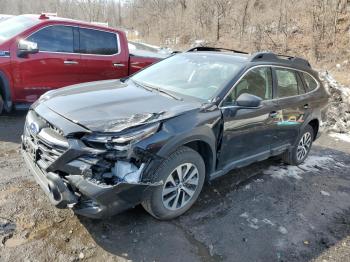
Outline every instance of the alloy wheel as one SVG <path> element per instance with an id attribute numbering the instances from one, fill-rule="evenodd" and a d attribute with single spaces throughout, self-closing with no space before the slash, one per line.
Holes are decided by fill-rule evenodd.
<path id="1" fill-rule="evenodd" d="M 165 182 L 163 187 L 162 196 L 163 205 L 168 209 L 174 211 L 183 208 L 192 198 L 195 193 L 199 183 L 199 174 L 198 170 L 196 166 L 190 163 L 184 163 L 175 168 L 168 177 Z"/>
<path id="2" fill-rule="evenodd" d="M 306 132 L 302 137 L 298 144 L 297 151 L 297 160 L 300 161 L 304 159 L 310 150 L 311 145 L 312 141 L 312 136 L 310 132 Z"/>

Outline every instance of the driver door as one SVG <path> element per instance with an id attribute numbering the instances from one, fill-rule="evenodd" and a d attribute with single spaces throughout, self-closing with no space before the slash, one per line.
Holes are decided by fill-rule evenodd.
<path id="1" fill-rule="evenodd" d="M 224 101 L 221 108 L 224 121 L 223 141 L 219 158 L 219 167 L 229 169 L 246 165 L 269 156 L 271 151 L 271 146 L 276 139 L 276 131 L 279 112 L 279 106 L 272 98 L 272 72 L 270 67 L 258 67 L 249 71 L 245 75 L 231 91 Z M 262 100 L 260 107 L 250 108 L 243 108 L 238 106 L 235 101 L 240 95 L 245 93 L 251 94 L 260 97 Z"/>
<path id="2" fill-rule="evenodd" d="M 25 57 L 14 56 L 13 61 L 13 69 L 16 76 L 15 81 L 16 91 L 18 92 L 17 96 L 27 102 L 33 102 L 41 95 L 50 89 L 54 89 L 74 84 L 81 83 L 81 76 L 84 72 L 83 66 L 81 62 L 81 55 L 75 51 L 78 47 L 76 42 L 79 38 L 77 28 L 63 25 L 53 25 L 42 28 L 26 38 L 27 41 L 38 43 L 39 53 L 34 54 L 30 54 Z"/>

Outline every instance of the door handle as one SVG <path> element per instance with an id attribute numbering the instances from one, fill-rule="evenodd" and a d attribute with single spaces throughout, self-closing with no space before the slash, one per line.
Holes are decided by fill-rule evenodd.
<path id="1" fill-rule="evenodd" d="M 113 66 L 116 67 L 124 67 L 125 65 L 126 64 L 118 63 L 113 63 Z"/>
<path id="2" fill-rule="evenodd" d="M 64 63 L 65 64 L 69 65 L 74 64 L 80 64 L 76 61 L 72 60 L 65 60 Z"/>
<path id="3" fill-rule="evenodd" d="M 304 109 L 308 109 L 309 108 L 309 104 L 305 104 L 304 107 Z"/>
<path id="4" fill-rule="evenodd" d="M 269 113 L 269 115 L 272 119 L 273 118 L 277 117 L 278 113 L 279 112 L 273 111 Z"/>

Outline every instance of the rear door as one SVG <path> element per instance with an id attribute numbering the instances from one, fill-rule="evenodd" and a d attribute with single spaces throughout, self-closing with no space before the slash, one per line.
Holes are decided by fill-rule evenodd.
<path id="1" fill-rule="evenodd" d="M 84 64 L 84 72 L 82 81 L 85 82 L 109 79 L 118 79 L 128 75 L 128 57 L 125 56 L 121 49 L 118 33 L 86 28 L 80 28 L 80 51 L 82 55 L 82 59 Z"/>
<path id="2" fill-rule="evenodd" d="M 311 105 L 307 96 L 304 85 L 299 72 L 295 70 L 291 69 L 275 67 L 273 70 L 276 83 L 276 98 L 280 107 L 280 111 L 277 132 L 277 145 L 293 145 L 298 137 L 300 130 L 300 128 L 304 121 L 311 112 Z"/>
<path id="3" fill-rule="evenodd" d="M 266 158 L 270 153 L 270 149 L 276 138 L 275 135 L 277 124 L 275 120 L 279 108 L 277 103 L 272 98 L 272 72 L 270 67 L 259 67 L 249 71 L 238 83 L 224 101 L 221 108 L 224 120 L 224 130 L 219 162 L 220 168 L 229 167 L 237 167 L 245 165 L 257 160 L 259 158 Z M 260 107 L 256 108 L 240 108 L 235 105 L 235 101 L 240 95 L 246 93 L 255 95 L 263 99 Z"/>
<path id="4" fill-rule="evenodd" d="M 78 39 L 77 28 L 64 25 L 52 25 L 43 28 L 28 36 L 26 40 L 37 43 L 39 48 L 39 53 L 35 54 L 30 54 L 26 57 L 22 58 L 16 57 L 13 64 L 15 73 L 15 86 L 20 93 L 20 97 L 29 102 L 35 101 L 40 95 L 49 90 L 74 84 L 79 83 L 82 70 L 81 66 L 80 54 L 76 53 L 77 44 L 73 39 Z"/>

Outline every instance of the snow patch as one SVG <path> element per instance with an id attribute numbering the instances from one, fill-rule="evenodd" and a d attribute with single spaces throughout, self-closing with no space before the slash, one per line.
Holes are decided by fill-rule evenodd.
<path id="1" fill-rule="evenodd" d="M 320 193 L 324 196 L 330 196 L 330 193 L 325 191 L 321 191 Z"/>
<path id="2" fill-rule="evenodd" d="M 300 173 L 301 173 L 299 168 L 295 166 L 287 166 L 286 168 L 279 166 L 271 166 L 271 167 L 263 172 L 263 173 L 267 175 L 271 175 L 274 178 L 282 179 L 286 177 L 290 177 L 299 180 L 303 178 L 297 174 Z"/>
<path id="3" fill-rule="evenodd" d="M 330 133 L 329 136 L 338 140 L 344 141 L 350 143 L 350 133 Z"/>
<path id="4" fill-rule="evenodd" d="M 261 226 L 266 225 L 270 226 L 275 228 L 276 227 L 276 223 L 275 223 L 269 219 L 265 218 L 261 220 L 257 219 L 259 218 L 252 217 L 246 212 L 245 212 L 241 214 L 240 217 L 245 219 L 247 223 L 247 226 L 256 230 L 260 228 Z M 281 234 L 287 234 L 288 232 L 288 231 L 285 227 L 280 225 L 277 229 Z"/>
<path id="5" fill-rule="evenodd" d="M 282 234 L 287 234 L 288 232 L 288 231 L 285 227 L 281 226 L 279 226 L 278 231 Z"/>
<path id="6" fill-rule="evenodd" d="M 308 156 L 304 163 L 298 166 L 301 168 L 307 171 L 316 171 L 320 170 L 317 168 L 328 169 L 329 169 L 328 166 L 330 163 L 334 163 L 335 161 L 332 157 L 328 156 Z"/>
<path id="7" fill-rule="evenodd" d="M 326 121 L 324 124 L 326 131 L 332 131 L 338 133 L 348 133 L 350 130 L 350 88 L 342 85 L 335 80 L 328 72 L 320 72 L 320 78 L 323 82 L 326 89 L 330 95 L 330 98 L 325 116 Z"/>
<path id="8" fill-rule="evenodd" d="M 243 213 L 239 216 L 243 218 L 248 218 L 249 216 L 250 215 L 246 212 Z"/>
<path id="9" fill-rule="evenodd" d="M 261 221 L 264 222 L 266 224 L 273 226 L 275 226 L 275 223 L 274 223 L 270 220 L 266 218 L 265 218 Z"/>
<path id="10" fill-rule="evenodd" d="M 251 189 L 251 185 L 249 184 L 245 186 L 244 189 L 245 190 L 247 190 Z"/>
<path id="11" fill-rule="evenodd" d="M 318 169 L 328 169 L 329 163 L 335 163 L 334 159 L 328 156 L 309 156 L 305 161 L 304 163 L 298 166 L 289 166 L 283 165 L 275 166 L 271 166 L 267 169 L 262 172 L 267 175 L 271 175 L 271 177 L 279 179 L 284 179 L 289 177 L 297 180 L 301 180 L 302 178 L 302 174 L 309 171 L 315 172 L 320 170 Z"/>

